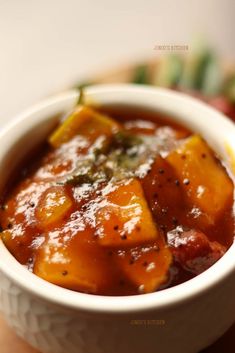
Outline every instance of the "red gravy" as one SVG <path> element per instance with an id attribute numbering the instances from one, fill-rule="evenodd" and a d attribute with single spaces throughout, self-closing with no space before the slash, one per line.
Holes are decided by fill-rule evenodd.
<path id="1" fill-rule="evenodd" d="M 62 124 L 37 151 L 14 172 L 14 183 L 8 186 L 2 198 L 0 216 L 1 234 L 3 242 L 16 259 L 30 271 L 50 282 L 72 290 L 101 295 L 129 295 L 153 292 L 180 284 L 200 274 L 220 259 L 233 242 L 234 234 L 233 198 L 234 186 L 227 170 L 217 156 L 202 138 L 168 118 L 140 107 L 136 108 L 124 106 L 107 106 L 95 110 L 85 107 L 77 108 L 67 125 Z"/>

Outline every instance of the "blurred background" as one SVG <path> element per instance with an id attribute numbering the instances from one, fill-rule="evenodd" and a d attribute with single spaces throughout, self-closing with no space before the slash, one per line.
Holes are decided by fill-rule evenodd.
<path id="1" fill-rule="evenodd" d="M 235 60 L 235 43 L 234 39 L 235 27 L 234 15 L 235 11 L 235 0 L 180 0 L 176 1 L 164 0 L 120 0 L 116 1 L 104 0 L 96 1 L 86 0 L 0 0 L 0 121 L 1 125 L 30 105 L 47 96 L 89 79 L 102 76 L 104 72 L 141 62 L 155 61 L 161 56 L 179 52 L 180 55 L 189 56 L 196 51 L 194 42 L 202 41 L 213 48 L 224 64 L 230 66 Z M 168 50 L 163 46 L 180 46 L 180 50 Z M 156 82 L 162 85 L 162 79 L 157 78 Z M 165 83 L 168 79 L 163 78 L 163 85 L 170 85 Z M 136 75 L 144 76 L 143 70 Z"/>

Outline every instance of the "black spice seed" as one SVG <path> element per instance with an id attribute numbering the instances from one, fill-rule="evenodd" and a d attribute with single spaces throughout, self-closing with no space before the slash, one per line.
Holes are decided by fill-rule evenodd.
<path id="1" fill-rule="evenodd" d="M 175 185 L 178 186 L 180 185 L 179 179 L 178 181 L 176 178 L 175 183 Z"/>
<path id="2" fill-rule="evenodd" d="M 68 275 L 68 271 L 66 270 L 62 272 L 63 277 L 64 276 Z"/>
<path id="3" fill-rule="evenodd" d="M 201 156 L 204 160 L 206 158 L 206 154 L 204 153 L 202 153 Z"/>
<path id="4" fill-rule="evenodd" d="M 35 203 L 34 202 L 31 202 L 29 203 L 30 207 L 33 207 L 31 208 L 35 207 Z"/>
<path id="5" fill-rule="evenodd" d="M 174 217 L 172 218 L 172 222 L 175 226 L 176 225 L 178 224 L 178 220 Z"/>
<path id="6" fill-rule="evenodd" d="M 190 184 L 190 180 L 188 179 L 184 179 L 183 181 L 184 185 L 189 185 Z"/>
<path id="7" fill-rule="evenodd" d="M 145 267 L 147 267 L 148 263 L 147 261 L 144 261 L 142 265 Z"/>
<path id="8" fill-rule="evenodd" d="M 164 170 L 162 169 L 160 169 L 158 170 L 159 174 L 164 174 Z"/>
<path id="9" fill-rule="evenodd" d="M 128 239 L 127 238 L 126 234 L 122 234 L 124 235 L 121 235 L 121 239 L 124 240 Z"/>
<path id="10" fill-rule="evenodd" d="M 116 230 L 118 230 L 119 227 L 117 226 L 119 225 L 115 225 L 113 229 Z"/>
<path id="11" fill-rule="evenodd" d="M 2 206 L 1 204 L 1 210 L 5 211 L 7 207 L 7 206 L 3 204 Z"/>
<path id="12" fill-rule="evenodd" d="M 7 226 L 8 229 L 11 229 L 13 227 L 12 223 L 9 223 Z"/>
<path id="13" fill-rule="evenodd" d="M 130 265 L 134 264 L 134 260 L 132 258 L 129 262 Z"/>
<path id="14" fill-rule="evenodd" d="M 1 225 L 0 226 L 0 233 L 3 232 L 3 229 Z"/>
<path id="15" fill-rule="evenodd" d="M 141 227 L 140 226 L 136 226 L 136 230 L 139 231 L 141 230 Z"/>

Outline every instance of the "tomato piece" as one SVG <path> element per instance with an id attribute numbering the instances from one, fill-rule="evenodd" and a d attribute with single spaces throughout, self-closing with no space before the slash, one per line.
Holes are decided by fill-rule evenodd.
<path id="1" fill-rule="evenodd" d="M 181 187 L 177 181 L 177 177 L 171 165 L 164 159 L 160 156 L 158 156 L 152 166 L 150 171 L 142 181 L 142 184 L 145 195 L 149 205 L 158 224 L 158 225 L 164 229 L 169 230 L 175 227 L 176 223 L 182 221 L 182 215 L 185 215 L 185 206 L 184 201 L 182 197 L 182 191 Z"/>
<path id="2" fill-rule="evenodd" d="M 205 234 L 200 231 L 193 229 L 189 230 L 185 230 L 181 227 L 177 227 L 176 229 L 168 233 L 168 243 L 171 249 L 175 259 L 184 269 L 194 274 L 199 274 L 207 269 L 211 266 L 225 254 L 226 248 L 217 242 L 215 241 L 210 241 Z"/>

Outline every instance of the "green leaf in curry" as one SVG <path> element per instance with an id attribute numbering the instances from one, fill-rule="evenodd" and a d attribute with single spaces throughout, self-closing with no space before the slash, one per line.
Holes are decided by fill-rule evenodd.
<path id="1" fill-rule="evenodd" d="M 140 136 L 128 133 L 125 131 L 118 131 L 113 137 L 113 143 L 114 145 L 118 145 L 125 149 L 133 147 L 142 143 L 143 142 Z"/>

